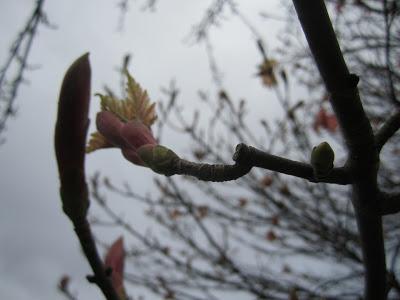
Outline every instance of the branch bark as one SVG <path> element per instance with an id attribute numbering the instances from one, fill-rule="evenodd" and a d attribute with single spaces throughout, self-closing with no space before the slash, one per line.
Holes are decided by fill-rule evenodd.
<path id="1" fill-rule="evenodd" d="M 381 212 L 382 216 L 386 215 L 393 214 L 400 212 L 400 193 L 392 194 L 381 192 Z"/>
<path id="2" fill-rule="evenodd" d="M 300 162 L 269 154 L 263 151 L 242 143 L 237 145 L 233 158 L 236 163 L 232 165 L 197 163 L 182 159 L 176 156 L 164 165 L 165 172 L 159 172 L 167 176 L 178 175 L 176 174 L 193 176 L 200 180 L 207 181 L 219 182 L 235 180 L 245 175 L 250 171 L 252 167 L 257 167 L 305 179 L 311 182 L 321 182 L 338 184 L 343 185 L 350 184 L 352 179 L 347 167 L 334 168 L 328 175 L 322 178 L 315 178 L 312 166 L 309 164 Z"/>
<path id="3" fill-rule="evenodd" d="M 323 0 L 308 1 L 300 0 L 293 0 L 297 14 L 320 73 L 328 91 L 331 95 L 330 102 L 337 116 L 349 153 L 349 162 L 348 166 L 353 180 L 353 196 L 352 200 L 356 215 L 360 237 L 365 271 L 365 279 L 364 296 L 365 300 L 380 299 L 386 299 L 386 267 L 384 246 L 382 230 L 382 222 L 380 213 L 379 192 L 377 185 L 377 173 L 379 161 L 371 126 L 363 109 L 357 89 L 358 77 L 350 74 L 345 62 Z"/>
<path id="4" fill-rule="evenodd" d="M 391 116 L 379 130 L 376 134 L 375 136 L 375 140 L 377 151 L 380 152 L 383 147 L 386 143 L 397 131 L 400 127 L 400 111 L 398 111 L 393 115 Z"/>

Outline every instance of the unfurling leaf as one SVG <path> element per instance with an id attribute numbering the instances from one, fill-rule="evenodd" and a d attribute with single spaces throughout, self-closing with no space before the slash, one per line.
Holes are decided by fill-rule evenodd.
<path id="1" fill-rule="evenodd" d="M 98 132 L 94 132 L 93 134 L 92 132 L 90 139 L 86 148 L 86 152 L 89 153 L 94 151 L 98 149 L 101 149 L 113 147 L 113 145 L 109 142 L 106 139 L 102 134 Z"/>
<path id="2" fill-rule="evenodd" d="M 101 100 L 101 111 L 97 115 L 96 123 L 98 132 L 93 133 L 86 149 L 87 153 L 100 149 L 114 147 L 121 149 L 125 158 L 137 165 L 143 165 L 141 161 L 137 158 L 136 149 L 141 140 L 143 145 L 148 144 L 156 144 L 156 141 L 152 133 L 150 128 L 157 118 L 155 111 L 155 103 L 151 103 L 147 93 L 133 78 L 128 72 L 126 72 L 127 80 L 127 85 L 126 89 L 127 95 L 125 99 L 119 99 L 110 94 L 106 95 L 97 94 Z M 127 138 L 124 133 L 128 134 L 135 139 L 126 140 Z M 130 144 L 134 144 L 133 148 Z"/>
<path id="3" fill-rule="evenodd" d="M 126 90 L 127 94 L 127 98 L 122 100 L 117 99 L 108 95 L 104 95 L 98 94 L 101 99 L 101 107 L 103 111 L 109 111 L 113 113 L 119 117 L 122 121 L 135 120 L 140 121 L 144 124 L 149 127 L 154 123 L 157 118 L 155 111 L 155 103 L 151 103 L 148 95 L 146 90 L 143 90 L 141 87 L 128 72 L 126 72 L 127 80 L 127 85 Z"/>

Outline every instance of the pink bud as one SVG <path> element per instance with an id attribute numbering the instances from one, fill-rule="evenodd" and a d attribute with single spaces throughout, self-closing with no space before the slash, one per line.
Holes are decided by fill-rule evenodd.
<path id="1" fill-rule="evenodd" d="M 140 158 L 135 150 L 128 148 L 124 148 L 126 149 L 121 149 L 123 155 L 126 159 L 134 164 L 141 166 L 143 166 L 145 165 L 143 161 Z"/>
<path id="2" fill-rule="evenodd" d="M 107 111 L 102 111 L 97 114 L 96 121 L 96 126 L 98 130 L 107 140 L 110 143 L 117 147 L 125 148 L 129 146 L 121 136 L 121 130 L 124 124 L 120 119 L 111 112 Z"/>
<path id="3" fill-rule="evenodd" d="M 125 256 L 125 252 L 123 244 L 123 239 L 124 238 L 120 237 L 112 244 L 108 251 L 106 255 L 104 265 L 108 267 L 112 268 L 111 279 L 114 287 L 121 298 L 122 299 L 126 299 L 126 297 L 123 283 L 124 267 Z"/>
<path id="4" fill-rule="evenodd" d="M 157 143 L 150 129 L 145 125 L 141 122 L 137 121 L 131 121 L 124 124 L 121 130 L 121 135 L 124 140 L 135 150 L 136 150 L 142 146 L 147 145 L 156 145 Z"/>

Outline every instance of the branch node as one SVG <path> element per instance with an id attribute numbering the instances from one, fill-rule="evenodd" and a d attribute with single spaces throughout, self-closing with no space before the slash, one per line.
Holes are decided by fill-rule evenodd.
<path id="1" fill-rule="evenodd" d="M 98 283 L 98 281 L 95 275 L 87 275 L 86 278 L 87 279 L 89 283 L 96 284 Z"/>

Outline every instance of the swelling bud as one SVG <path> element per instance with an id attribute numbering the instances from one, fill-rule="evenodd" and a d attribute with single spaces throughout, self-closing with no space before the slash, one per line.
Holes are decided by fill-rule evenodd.
<path id="1" fill-rule="evenodd" d="M 326 142 L 323 142 L 313 148 L 311 155 L 311 163 L 313 170 L 315 179 L 323 178 L 329 175 L 329 174 L 333 168 L 334 157 L 334 153 L 330 145 Z"/>
<path id="2" fill-rule="evenodd" d="M 161 145 L 146 145 L 139 148 L 137 152 L 140 158 L 145 164 L 146 166 L 150 168 L 155 172 L 163 175 L 170 176 L 175 174 L 174 169 L 174 163 L 180 159 L 177 154 L 168 148 Z"/>

